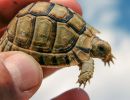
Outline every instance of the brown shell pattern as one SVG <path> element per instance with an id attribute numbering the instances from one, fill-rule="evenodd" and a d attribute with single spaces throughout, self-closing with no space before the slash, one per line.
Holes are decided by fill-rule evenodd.
<path id="1" fill-rule="evenodd" d="M 0 42 L 0 51 L 22 51 L 27 53 L 33 56 L 40 64 L 47 65 L 68 65 L 72 63 L 76 63 L 76 58 L 72 51 L 80 35 L 85 31 L 86 25 L 85 21 L 76 13 L 64 6 L 52 3 L 44 2 L 36 2 L 38 3 L 33 3 L 29 5 L 20 11 L 19 12 L 10 23 Z"/>

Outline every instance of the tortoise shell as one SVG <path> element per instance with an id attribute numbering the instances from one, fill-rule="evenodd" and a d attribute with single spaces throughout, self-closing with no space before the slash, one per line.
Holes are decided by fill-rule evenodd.
<path id="1" fill-rule="evenodd" d="M 80 57 L 84 59 L 84 54 L 83 51 L 81 54 L 81 52 L 77 54 L 75 53 L 77 52 L 75 46 L 79 44 L 83 45 L 81 42 L 86 35 L 82 36 L 87 32 L 86 28 L 86 24 L 85 22 L 80 15 L 76 13 L 72 10 L 68 8 L 61 5 L 52 3 L 44 2 L 36 2 L 38 3 L 33 3 L 29 5 L 20 11 L 19 12 L 10 23 L 2 38 L 1 37 L 0 46 L 0 51 L 22 51 L 27 53 L 33 56 L 40 64 L 45 65 L 57 65 L 55 66 L 62 65 L 68 65 L 72 63 L 77 65 L 78 61 L 79 57 Z M 90 47 L 90 45 L 91 44 L 85 43 L 89 45 L 88 47 Z M 84 37 L 80 39 L 79 38 L 79 37 Z M 76 42 L 79 41 L 79 43 Z M 89 57 L 87 56 L 85 56 L 85 57 Z M 90 37 L 90 32 L 89 35 Z M 87 41 L 89 40 L 88 38 Z"/>

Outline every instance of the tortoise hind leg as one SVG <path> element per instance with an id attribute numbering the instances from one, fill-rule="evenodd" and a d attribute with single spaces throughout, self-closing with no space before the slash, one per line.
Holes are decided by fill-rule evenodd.
<path id="1" fill-rule="evenodd" d="M 81 66 L 80 64 L 81 69 L 79 70 L 81 70 L 80 73 L 79 78 L 77 82 L 79 83 L 79 85 L 80 87 L 83 83 L 84 87 L 86 86 L 86 82 L 89 82 L 93 75 L 94 69 L 94 62 L 92 58 L 91 58 L 87 61 L 82 62 Z"/>

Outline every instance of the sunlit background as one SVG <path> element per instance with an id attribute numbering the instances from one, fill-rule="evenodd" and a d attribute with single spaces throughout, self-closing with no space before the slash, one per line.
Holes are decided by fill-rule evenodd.
<path id="1" fill-rule="evenodd" d="M 86 21 L 87 22 L 97 28 L 102 33 L 98 35 L 98 36 L 108 41 L 112 46 L 114 55 L 116 56 L 115 65 L 111 64 L 111 67 L 104 67 L 104 65 L 100 60 L 96 59 L 95 60 L 95 69 L 94 76 L 91 80 L 91 83 L 86 86 L 85 90 L 89 95 L 91 100 L 130 100 L 130 1 L 128 0 L 78 0 L 82 7 L 84 15 L 83 16 Z M 43 81 L 42 85 L 38 91 L 31 99 L 32 100 L 49 100 L 57 95 L 58 95 L 65 91 L 79 86 L 76 83 L 79 73 L 78 67 L 72 67 L 70 68 L 66 68 L 59 71 L 49 77 Z"/>

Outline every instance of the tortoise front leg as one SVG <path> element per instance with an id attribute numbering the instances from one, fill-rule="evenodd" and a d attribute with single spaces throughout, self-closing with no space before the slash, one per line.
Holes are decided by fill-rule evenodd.
<path id="1" fill-rule="evenodd" d="M 80 87 L 83 83 L 84 87 L 86 86 L 86 82 L 89 82 L 93 75 L 94 69 L 94 62 L 92 58 L 91 58 L 87 61 L 81 62 L 83 63 L 79 66 L 81 67 L 80 70 L 80 74 L 78 78 L 78 81 L 77 81 L 79 84 Z"/>

